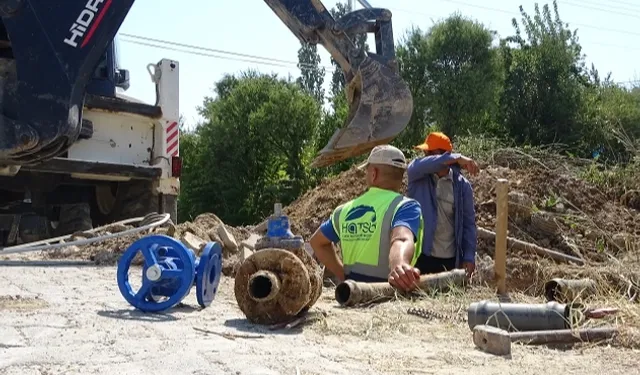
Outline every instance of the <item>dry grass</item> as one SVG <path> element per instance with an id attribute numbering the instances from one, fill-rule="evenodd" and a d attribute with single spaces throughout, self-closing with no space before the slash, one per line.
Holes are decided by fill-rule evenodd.
<path id="1" fill-rule="evenodd" d="M 494 289 L 488 286 L 478 285 L 477 280 L 472 287 L 463 289 L 454 287 L 449 292 L 436 294 L 420 292 L 414 297 L 397 296 L 394 300 L 365 307 L 349 308 L 333 307 L 325 318 L 316 321 L 310 325 L 311 329 L 323 335 L 352 336 L 369 341 L 381 341 L 387 338 L 400 336 L 417 338 L 430 337 L 433 341 L 446 340 L 471 340 L 471 332 L 466 321 L 467 309 L 471 303 L 484 300 L 498 301 Z M 587 299 L 573 302 L 579 302 L 590 308 L 619 308 L 619 313 L 600 319 L 580 321 L 580 328 L 602 326 L 617 327 L 621 333 L 609 343 L 616 346 L 633 349 L 640 349 L 640 305 L 631 301 L 616 290 L 599 282 L 597 293 Z M 541 304 L 547 302 L 542 295 L 533 295 L 517 291 L 509 294 L 513 303 Z M 424 308 L 441 316 L 428 319 L 408 314 L 407 310 L 412 307 Z M 320 306 L 328 304 L 335 305 L 334 288 L 326 288 L 319 302 Z M 580 343 L 580 347 L 591 347 L 594 343 Z M 536 283 L 543 284 L 548 280 L 539 279 Z"/>

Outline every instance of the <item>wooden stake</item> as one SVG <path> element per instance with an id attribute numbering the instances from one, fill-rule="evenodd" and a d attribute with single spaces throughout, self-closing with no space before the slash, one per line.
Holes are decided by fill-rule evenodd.
<path id="1" fill-rule="evenodd" d="M 499 295 L 506 295 L 506 258 L 507 242 L 508 220 L 508 196 L 509 184 L 507 179 L 498 179 L 496 186 L 496 199 L 497 203 L 496 210 L 496 234 L 495 243 L 494 266 L 495 277 L 497 282 L 497 291 Z"/>

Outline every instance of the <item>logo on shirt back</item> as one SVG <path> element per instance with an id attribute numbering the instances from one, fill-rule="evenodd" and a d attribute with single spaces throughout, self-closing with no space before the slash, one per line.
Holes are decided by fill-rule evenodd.
<path id="1" fill-rule="evenodd" d="M 372 206 L 360 205 L 350 209 L 347 214 L 344 222 L 341 226 L 341 232 L 347 235 L 353 239 L 364 239 L 370 237 L 375 232 L 377 225 L 376 221 L 377 219 L 375 210 Z"/>

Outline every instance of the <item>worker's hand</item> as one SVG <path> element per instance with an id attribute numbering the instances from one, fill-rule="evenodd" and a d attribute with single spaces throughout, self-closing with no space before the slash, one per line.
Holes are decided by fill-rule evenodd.
<path id="1" fill-rule="evenodd" d="M 462 168 L 466 170 L 472 175 L 477 175 L 479 171 L 479 168 L 476 162 L 470 158 L 469 158 L 465 156 L 460 156 L 460 157 L 457 161 L 457 162 L 461 167 Z"/>
<path id="2" fill-rule="evenodd" d="M 412 267 L 408 264 L 404 263 L 397 266 L 392 269 L 390 273 L 388 278 L 388 282 L 394 287 L 407 292 L 417 288 L 420 277 L 420 271 L 416 268 Z"/>
<path id="3" fill-rule="evenodd" d="M 465 270 L 467 275 L 467 278 L 471 278 L 472 275 L 475 270 L 475 264 L 471 262 L 464 262 L 463 261 L 462 266 Z"/>

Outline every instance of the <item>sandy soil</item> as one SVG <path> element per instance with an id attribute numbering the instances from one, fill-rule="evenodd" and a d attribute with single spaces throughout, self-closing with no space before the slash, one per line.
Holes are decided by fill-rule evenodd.
<path id="1" fill-rule="evenodd" d="M 114 267 L 1 267 L 0 276 L 0 374 L 14 375 L 48 374 L 199 374 L 458 374 L 539 374 L 550 370 L 567 374 L 640 374 L 640 351 L 603 346 L 575 348 L 569 351 L 514 345 L 512 358 L 495 357 L 474 349 L 467 323 L 427 320 L 406 314 L 407 302 L 398 301 L 369 308 L 346 310 L 336 307 L 332 289 L 327 288 L 313 310 L 317 319 L 300 328 L 287 331 L 273 331 L 248 324 L 237 307 L 232 292 L 233 279 L 224 277 L 215 303 L 203 311 L 197 307 L 193 291 L 185 300 L 185 305 L 165 314 L 145 314 L 137 312 L 124 301 L 117 288 Z M 416 302 L 422 306 L 439 306 L 439 310 L 465 310 L 459 299 L 444 300 L 440 297 Z"/>

